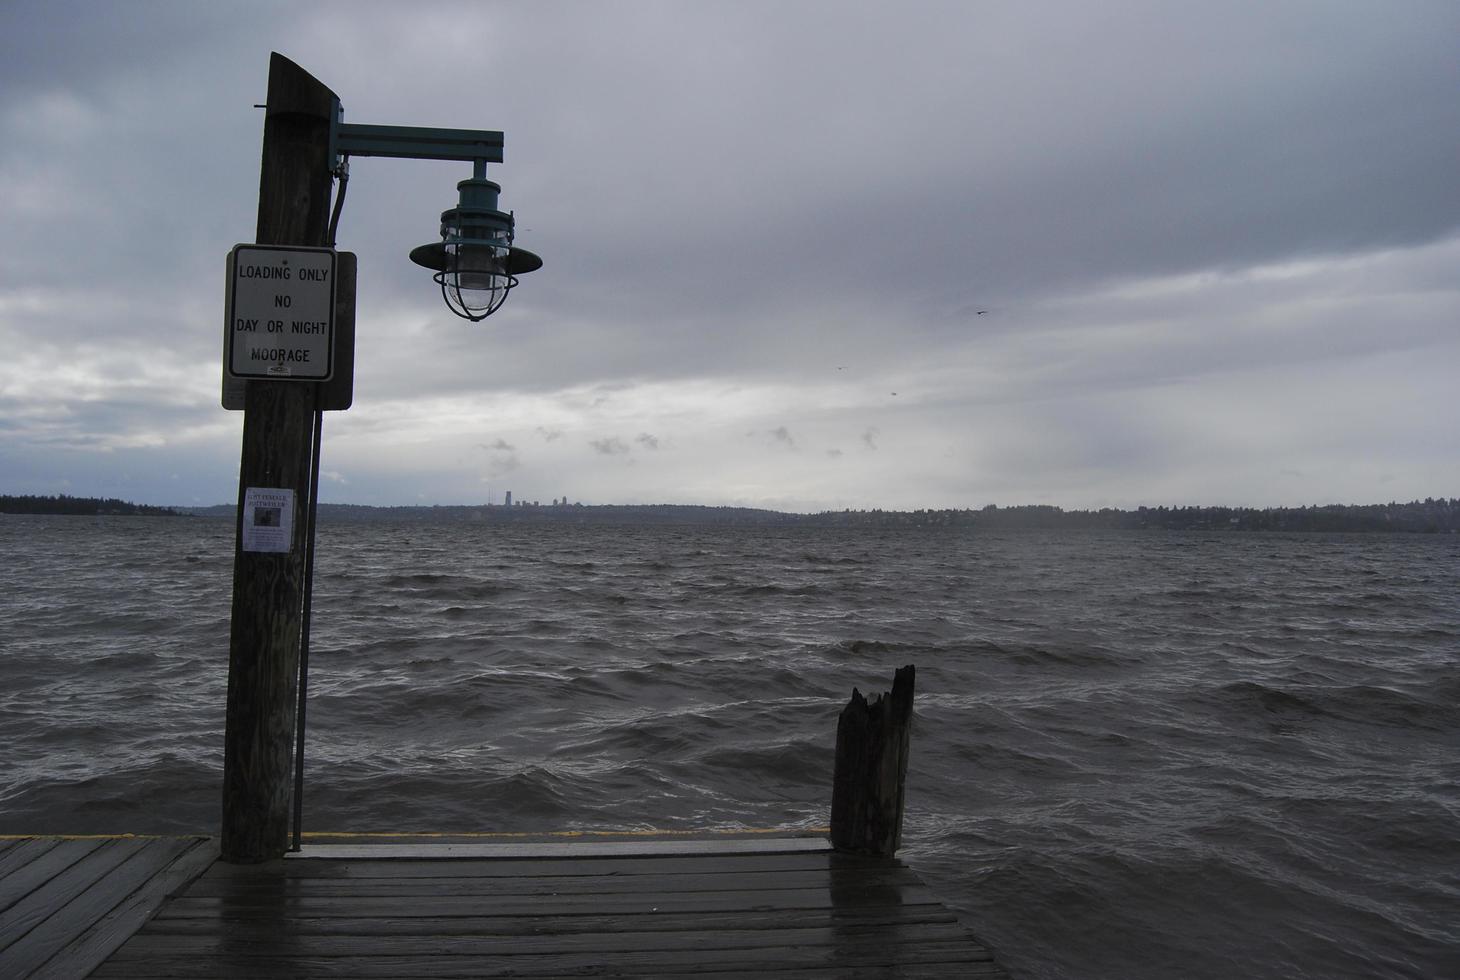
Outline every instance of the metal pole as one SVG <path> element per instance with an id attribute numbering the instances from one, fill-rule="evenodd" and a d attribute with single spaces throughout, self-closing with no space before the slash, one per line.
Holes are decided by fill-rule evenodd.
<path id="1" fill-rule="evenodd" d="M 304 590 L 300 645 L 295 744 L 292 852 L 301 849 L 307 697 L 312 608 L 312 592 L 315 551 L 319 469 L 322 444 L 322 428 L 323 410 L 316 406 L 314 418 L 310 491 L 307 519 Z"/>

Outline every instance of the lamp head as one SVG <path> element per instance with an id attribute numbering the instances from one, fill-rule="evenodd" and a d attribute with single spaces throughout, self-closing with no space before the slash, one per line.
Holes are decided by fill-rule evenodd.
<path id="1" fill-rule="evenodd" d="M 441 214 L 441 241 L 417 247 L 409 255 L 413 262 L 436 271 L 434 277 L 449 308 L 459 316 L 475 322 L 484 319 L 501 307 L 511 289 L 518 284 L 518 276 L 539 269 L 543 262 L 535 253 L 514 246 L 514 215 L 498 210 L 499 185 L 483 178 L 483 167 L 478 166 L 477 175 L 458 184 L 459 204 Z"/>

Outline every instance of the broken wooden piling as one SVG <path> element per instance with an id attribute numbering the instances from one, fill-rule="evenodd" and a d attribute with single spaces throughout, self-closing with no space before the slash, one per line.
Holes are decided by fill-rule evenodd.
<path id="1" fill-rule="evenodd" d="M 876 696 L 870 703 L 856 688 L 838 719 L 830 826 L 830 842 L 837 851 L 891 857 L 899 847 L 903 815 L 915 676 L 914 664 L 896 670 L 891 693 Z"/>

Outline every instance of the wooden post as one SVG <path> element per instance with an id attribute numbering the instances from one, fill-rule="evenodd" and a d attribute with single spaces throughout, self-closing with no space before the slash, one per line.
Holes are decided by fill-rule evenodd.
<path id="1" fill-rule="evenodd" d="M 221 859 L 236 863 L 258 863 L 283 856 L 288 842 L 290 777 L 302 608 L 306 525 L 302 511 L 307 502 L 316 382 L 250 380 L 247 385 L 240 469 L 225 738 L 221 839 Z M 271 56 L 263 142 L 256 242 L 267 245 L 325 246 L 332 178 L 329 133 L 337 102 L 334 93 L 277 52 Z M 243 551 L 243 501 L 248 487 L 293 489 L 295 502 L 292 546 L 288 554 Z"/>
<path id="2" fill-rule="evenodd" d="M 915 666 L 909 665 L 896 670 L 891 694 L 877 696 L 870 704 L 855 687 L 850 701 L 839 715 L 838 723 L 829 838 L 835 850 L 891 857 L 900 844 L 914 692 Z"/>

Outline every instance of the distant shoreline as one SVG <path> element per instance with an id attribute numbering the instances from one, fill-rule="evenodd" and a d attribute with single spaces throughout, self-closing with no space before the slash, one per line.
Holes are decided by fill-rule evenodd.
<path id="1" fill-rule="evenodd" d="M 22 515 L 77 516 L 185 516 L 179 509 L 137 504 L 113 498 L 72 497 L 67 495 L 44 496 L 28 495 L 0 495 L 0 514 Z"/>
<path id="2" fill-rule="evenodd" d="M 755 508 L 665 504 L 647 505 L 520 504 L 510 507 L 499 505 L 373 506 L 342 504 L 319 504 L 320 522 L 443 522 L 596 525 L 719 525 L 732 526 L 1023 529 L 1162 529 L 1222 531 L 1287 531 L 1460 533 L 1460 498 L 1429 498 L 1403 503 L 1276 508 L 1169 507 L 1067 511 L 1047 504 L 1004 507 L 989 505 L 979 509 L 923 509 L 912 511 L 848 510 L 798 514 Z M 232 503 L 203 507 L 138 505 L 110 498 L 0 496 L 0 513 L 93 516 L 144 516 L 233 518 L 236 508 Z"/>

